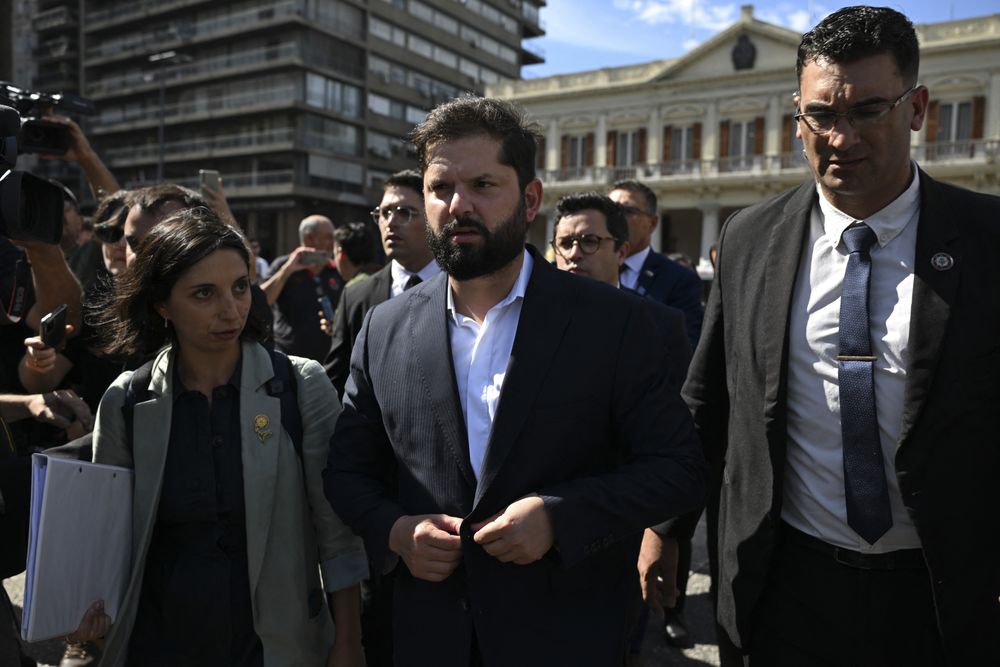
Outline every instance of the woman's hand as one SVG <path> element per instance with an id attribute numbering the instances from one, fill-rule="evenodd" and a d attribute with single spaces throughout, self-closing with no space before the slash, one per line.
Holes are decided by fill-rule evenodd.
<path id="1" fill-rule="evenodd" d="M 98 600 L 86 611 L 76 631 L 65 637 L 66 641 L 70 643 L 76 643 L 91 642 L 105 637 L 110 630 L 113 621 L 104 611 L 104 600 Z"/>
<path id="2" fill-rule="evenodd" d="M 332 323 L 327 320 L 324 312 L 321 310 L 316 312 L 319 316 L 319 324 L 322 331 L 328 336 L 332 336 Z"/>

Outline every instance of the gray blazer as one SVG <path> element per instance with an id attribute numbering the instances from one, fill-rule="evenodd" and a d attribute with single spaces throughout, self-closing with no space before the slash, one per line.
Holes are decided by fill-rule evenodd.
<path id="1" fill-rule="evenodd" d="M 280 400 L 267 394 L 266 383 L 274 376 L 270 356 L 260 344 L 244 342 L 240 394 L 240 417 L 242 424 L 242 459 L 245 490 L 248 558 L 255 631 L 262 641 L 266 666 L 323 665 L 334 640 L 334 626 L 326 606 L 310 618 L 308 595 L 320 588 L 320 563 L 328 592 L 355 584 L 367 576 L 366 559 L 360 541 L 336 516 L 324 496 L 321 473 L 327 459 L 329 443 L 341 406 L 321 366 L 314 361 L 291 356 L 304 432 L 301 464 L 289 436 L 280 428 Z M 94 461 L 134 468 L 132 569 L 121 610 L 108 637 L 101 665 L 117 667 L 124 664 L 141 588 L 146 557 L 155 525 L 171 424 L 174 356 L 168 346 L 155 359 L 150 385 L 153 398 L 135 405 L 134 422 L 141 431 L 134 439 L 134 452 L 127 449 L 121 408 L 131 372 L 123 373 L 105 393 L 99 408 L 94 436 Z M 262 441 L 255 432 L 254 421 L 260 414 L 267 417 L 274 435 Z"/>

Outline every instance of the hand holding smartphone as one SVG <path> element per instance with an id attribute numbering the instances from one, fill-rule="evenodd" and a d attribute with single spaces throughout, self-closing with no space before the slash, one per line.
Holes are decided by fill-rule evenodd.
<path id="1" fill-rule="evenodd" d="M 66 333 L 67 305 L 61 304 L 43 317 L 40 323 L 40 329 L 39 333 L 43 343 L 47 346 L 58 350 L 64 344 Z"/>

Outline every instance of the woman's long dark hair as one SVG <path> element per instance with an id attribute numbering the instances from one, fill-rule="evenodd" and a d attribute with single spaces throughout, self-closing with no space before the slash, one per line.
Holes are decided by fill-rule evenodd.
<path id="1" fill-rule="evenodd" d="M 134 262 L 115 280 L 115 289 L 108 301 L 98 307 L 94 323 L 104 340 L 103 350 L 106 354 L 118 356 L 150 355 L 172 340 L 172 329 L 156 310 L 156 306 L 166 301 L 179 278 L 195 264 L 217 250 L 228 249 L 237 251 L 249 269 L 250 256 L 245 238 L 240 231 L 222 222 L 212 210 L 204 207 L 196 207 L 178 212 L 156 225 L 137 248 Z M 248 319 L 241 337 L 259 341 L 264 335 L 252 318 Z"/>

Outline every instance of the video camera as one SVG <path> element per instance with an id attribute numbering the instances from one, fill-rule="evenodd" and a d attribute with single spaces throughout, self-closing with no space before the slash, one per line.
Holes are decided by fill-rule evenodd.
<path id="1" fill-rule="evenodd" d="M 21 116 L 15 109 L 0 105 L 0 236 L 18 240 L 40 241 L 52 244 L 58 243 L 61 239 L 63 220 L 63 195 L 61 189 L 44 179 L 22 171 L 14 171 L 19 147 L 19 138 L 22 129 Z"/>
<path id="2" fill-rule="evenodd" d="M 63 155 L 70 148 L 71 140 L 68 128 L 63 125 L 46 120 L 42 118 L 49 109 L 59 109 L 71 114 L 94 115 L 97 107 L 90 100 L 76 95 L 60 93 L 51 94 L 26 90 L 17 87 L 8 82 L 0 81 L 0 105 L 6 105 L 17 110 L 22 120 L 18 140 L 19 154 L 32 153 L 54 155 Z"/>

